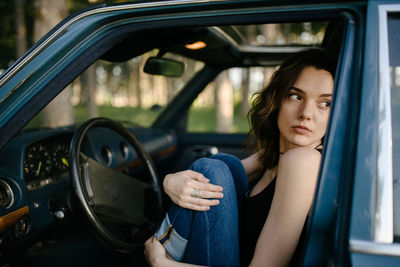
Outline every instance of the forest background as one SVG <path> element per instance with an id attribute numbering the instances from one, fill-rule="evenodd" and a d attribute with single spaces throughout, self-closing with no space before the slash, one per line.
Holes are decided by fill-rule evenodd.
<path id="1" fill-rule="evenodd" d="M 68 125 L 83 121 L 91 117 L 101 116 L 108 117 L 144 126 L 150 126 L 155 118 L 174 96 L 179 91 L 175 88 L 178 82 L 170 82 L 159 77 L 150 77 L 142 74 L 141 68 L 147 57 L 146 55 L 122 64 L 103 62 L 98 62 L 90 67 L 31 121 L 30 127 L 44 126 L 49 127 Z M 234 70 L 221 74 L 213 84 L 197 100 L 189 115 L 188 130 L 194 132 L 244 132 L 248 131 L 247 115 L 252 94 L 255 90 L 260 89 L 273 72 L 273 68 Z M 36 42 L 58 23 L 72 13 L 81 9 L 101 4 L 110 4 L 126 1 L 110 0 L 21 0 L 6 1 L 2 0 L 0 4 L 0 74 L 8 68 Z M 322 39 L 325 23 L 297 23 L 295 24 L 274 24 L 239 28 L 244 36 L 253 42 L 262 42 L 266 45 L 273 44 L 285 44 L 294 42 L 305 44 L 310 43 L 314 39 Z M 193 72 L 198 68 L 198 62 L 187 61 L 187 68 Z M 190 74 L 182 77 L 181 84 L 190 78 Z M 231 77 L 240 77 L 240 80 L 232 81 Z"/>

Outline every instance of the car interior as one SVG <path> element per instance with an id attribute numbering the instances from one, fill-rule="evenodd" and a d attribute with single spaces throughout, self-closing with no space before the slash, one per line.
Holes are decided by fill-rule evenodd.
<path id="1" fill-rule="evenodd" d="M 1 263 L 10 266 L 81 266 L 146 266 L 143 257 L 143 243 L 154 231 L 160 223 L 169 199 L 162 191 L 162 179 L 166 174 L 187 169 L 195 159 L 220 152 L 229 153 L 243 158 L 251 153 L 246 149 L 248 124 L 243 128 L 223 132 L 195 129 L 198 123 L 192 116 L 193 106 L 224 71 L 234 76 L 234 71 L 250 69 L 265 73 L 268 68 L 273 70 L 286 58 L 300 50 L 310 47 L 320 47 L 336 55 L 340 61 L 346 22 L 340 15 L 304 21 L 296 17 L 271 22 L 273 24 L 285 24 L 289 28 L 317 24 L 320 30 L 320 39 L 306 43 L 299 42 L 267 44 L 244 35 L 245 29 L 252 27 L 258 29 L 270 22 L 265 18 L 233 24 L 229 21 L 194 23 L 145 27 L 126 26 L 112 31 L 95 45 L 88 47 L 84 53 L 48 85 L 39 99 L 26 107 L 31 110 L 30 119 L 20 123 L 18 133 L 0 149 L 0 237 Z M 99 114 L 109 118 L 84 119 L 73 124 L 56 127 L 44 127 L 40 125 L 40 111 L 68 84 L 74 89 L 80 78 L 91 65 L 96 67 L 98 77 L 107 66 L 128 65 L 140 60 L 147 57 L 147 62 L 139 65 L 141 73 L 174 80 L 170 84 L 175 88 L 173 98 L 149 104 L 146 109 L 153 111 L 152 120 L 126 117 L 123 108 L 114 116 Z M 119 199 L 121 194 L 131 196 L 122 205 Z M 188 45 L 200 45 L 202 48 L 188 48 Z M 111 94 L 110 98 L 117 99 L 117 93 Z M 260 83 L 261 88 L 265 81 L 265 76 Z M 158 83 L 154 82 L 150 86 L 157 87 Z M 260 30 L 255 36 L 263 36 Z"/>

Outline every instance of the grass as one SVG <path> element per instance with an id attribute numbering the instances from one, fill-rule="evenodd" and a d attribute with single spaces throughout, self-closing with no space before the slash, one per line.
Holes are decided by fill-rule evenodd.
<path id="1" fill-rule="evenodd" d="M 214 108 L 192 108 L 189 113 L 188 128 L 188 132 L 214 132 L 216 128 L 216 112 Z M 232 132 L 237 133 L 247 133 L 249 129 L 249 125 L 246 116 L 242 116 L 239 111 L 239 106 L 236 106 L 234 112 L 234 116 L 232 128 Z"/>
<path id="2" fill-rule="evenodd" d="M 111 118 L 115 120 L 129 122 L 128 125 L 138 125 L 146 127 L 150 126 L 162 110 L 153 111 L 149 109 L 132 107 L 99 106 L 98 108 L 99 116 Z M 216 116 L 214 108 L 192 108 L 189 113 L 188 128 L 188 132 L 214 132 L 216 127 Z M 239 132 L 243 133 L 248 131 L 249 127 L 246 117 L 241 115 L 238 111 L 239 107 L 235 107 L 233 127 L 233 132 Z M 83 105 L 74 106 L 75 110 L 75 122 L 82 122 L 88 119 L 87 107 Z M 40 114 L 38 116 L 34 117 L 27 127 L 39 127 L 41 124 L 41 117 Z"/>

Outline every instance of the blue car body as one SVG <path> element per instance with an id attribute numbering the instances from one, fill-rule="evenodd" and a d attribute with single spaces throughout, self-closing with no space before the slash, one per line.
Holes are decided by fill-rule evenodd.
<path id="1" fill-rule="evenodd" d="M 18 135 L 28 121 L 45 106 L 82 72 L 109 49 L 111 43 L 123 38 L 129 33 L 166 29 L 183 26 L 230 25 L 285 22 L 290 21 L 317 21 L 321 20 L 340 21 L 343 25 L 342 40 L 336 40 L 339 61 L 336 80 L 334 100 L 315 200 L 305 227 L 307 236 L 304 242 L 301 266 L 337 265 L 342 266 L 400 266 L 400 247 L 398 237 L 393 231 L 394 226 L 400 222 L 393 214 L 393 191 L 393 174 L 398 163 L 392 159 L 392 122 L 390 108 L 389 58 L 399 58 L 388 47 L 388 17 L 400 16 L 400 1 L 341 1 L 330 3 L 323 1 L 258 1 L 254 0 L 220 1 L 184 1 L 136 2 L 90 8 L 67 17 L 46 35 L 0 76 L 0 175 L 14 193 L 15 200 L 11 207 L 0 207 L 0 221 L 21 208 L 28 205 L 30 217 L 30 233 L 23 237 L 11 240 L 6 238 L 14 229 L 12 225 L 3 230 L 0 246 L 4 263 L 11 263 L 9 257 L 19 246 L 28 247 L 23 241 L 56 221 L 49 211 L 43 196 L 66 190 L 69 185 L 67 179 L 49 189 L 42 189 L 32 192 L 27 189 L 23 176 L 23 169 L 13 157 L 22 157 L 32 138 L 48 139 L 55 133 L 43 131 L 22 137 Z M 159 134 L 164 139 L 164 131 L 168 132 L 173 146 L 184 136 L 185 140 L 201 140 L 201 135 L 191 135 L 175 131 L 174 116 L 187 106 L 190 100 L 181 100 L 175 109 L 167 109 L 151 127 L 151 141 Z M 215 76 L 223 67 L 216 65 L 203 73 L 205 82 Z M 244 135 L 231 137 L 212 135 L 216 143 L 239 138 L 243 142 Z M 145 144 L 148 131 L 133 130 Z M 71 135 L 71 129 L 57 129 L 57 135 Z M 399 66 L 400 59 L 396 59 L 394 66 Z M 165 147 L 170 145 L 166 140 Z M 393 34 L 400 34 L 397 30 Z"/>

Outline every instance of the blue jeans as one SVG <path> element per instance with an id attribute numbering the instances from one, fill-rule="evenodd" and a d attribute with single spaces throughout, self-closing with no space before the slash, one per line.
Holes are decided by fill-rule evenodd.
<path id="1" fill-rule="evenodd" d="M 210 183 L 222 186 L 224 197 L 220 200 L 220 204 L 213 207 L 208 211 L 199 212 L 180 207 L 173 203 L 168 208 L 166 216 L 161 226 L 156 235 L 168 252 L 175 260 L 187 263 L 198 264 L 210 266 L 239 266 L 239 212 L 243 195 L 248 186 L 247 177 L 244 168 L 239 159 L 234 156 L 220 153 L 209 158 L 202 158 L 196 161 L 191 165 L 190 169 L 201 173 L 210 180 Z"/>

